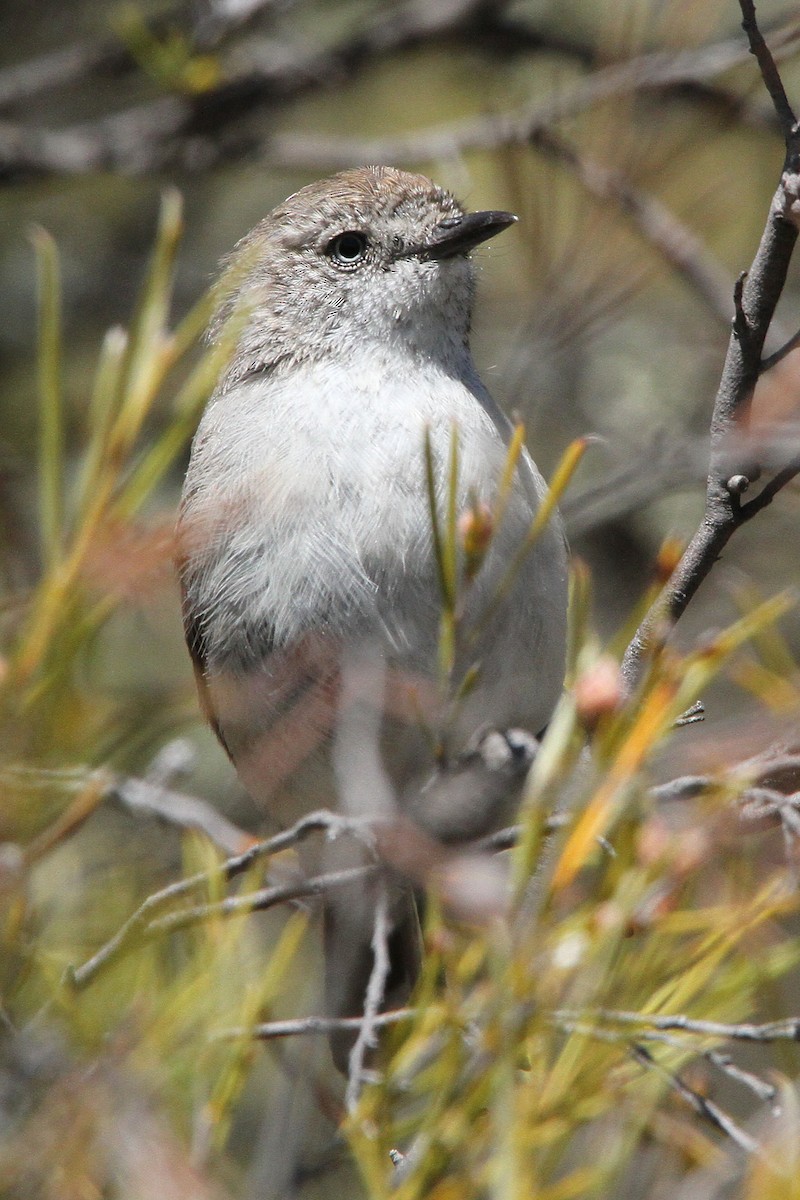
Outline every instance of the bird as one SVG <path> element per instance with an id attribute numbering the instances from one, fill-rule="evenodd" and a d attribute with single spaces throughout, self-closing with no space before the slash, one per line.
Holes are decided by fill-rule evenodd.
<path id="1" fill-rule="evenodd" d="M 562 524 L 555 508 L 532 545 L 525 543 L 548 490 L 528 451 L 516 444 L 515 427 L 484 386 L 473 361 L 469 339 L 475 289 L 474 248 L 511 226 L 517 218 L 503 211 L 471 211 L 428 177 L 384 165 L 350 169 L 295 191 L 240 241 L 222 269 L 209 340 L 233 347 L 193 439 L 179 510 L 177 539 L 185 634 L 195 669 L 201 706 L 252 798 L 282 824 L 322 804 L 355 821 L 408 821 L 436 843 L 461 844 L 499 827 L 519 798 L 518 780 L 562 693 L 565 664 L 568 559 Z M 372 963 L 372 890 L 363 884 L 333 890 L 324 902 L 326 1007 L 331 1016 L 359 1014 Z M 419 949 L 402 886 L 393 889 L 391 947 L 400 994 L 412 987 Z M 325 850 L 327 867 L 362 863 L 366 852 L 359 839 L 336 838 Z M 333 1056 L 346 1071 L 348 1041 L 341 1041 Z"/>

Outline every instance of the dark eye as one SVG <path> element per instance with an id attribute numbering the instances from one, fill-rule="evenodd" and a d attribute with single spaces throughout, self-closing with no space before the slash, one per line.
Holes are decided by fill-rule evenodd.
<path id="1" fill-rule="evenodd" d="M 368 244 L 366 236 L 362 233 L 357 231 L 349 231 L 339 234 L 330 241 L 326 248 L 326 254 L 340 267 L 351 268 L 355 266 L 365 258 Z"/>

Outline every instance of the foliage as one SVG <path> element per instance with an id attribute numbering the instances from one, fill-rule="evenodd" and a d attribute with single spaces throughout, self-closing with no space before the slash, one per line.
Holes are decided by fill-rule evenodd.
<path id="1" fill-rule="evenodd" d="M 772 510 L 759 517 L 752 578 L 723 575 L 729 607 L 704 608 L 685 638 L 660 647 L 627 697 L 618 663 L 681 555 L 674 538 L 663 543 L 649 589 L 640 576 L 655 526 L 686 525 L 670 491 L 699 475 L 691 412 L 679 434 L 677 459 L 637 438 L 643 414 L 698 395 L 703 356 L 733 312 L 724 269 L 666 206 L 687 210 L 722 257 L 738 260 L 761 219 L 754 170 L 741 169 L 743 128 L 767 143 L 766 118 L 746 88 L 720 79 L 719 54 L 660 60 L 597 66 L 584 88 L 579 27 L 603 15 L 578 7 L 553 45 L 555 92 L 516 136 L 520 113 L 394 144 L 398 160 L 448 157 L 447 172 L 464 176 L 463 153 L 515 198 L 534 232 L 505 270 L 515 276 L 530 259 L 539 284 L 530 322 L 515 403 L 553 374 L 568 448 L 550 481 L 579 529 L 605 521 L 627 548 L 616 560 L 605 540 L 596 601 L 588 568 L 575 556 L 568 689 L 535 759 L 516 830 L 491 857 L 484 846 L 430 856 L 424 972 L 411 1006 L 381 1031 L 376 1063 L 348 1112 L 317 1014 L 315 902 L 296 869 L 299 843 L 332 833 L 323 816 L 263 843 L 179 788 L 180 777 L 153 754 L 197 718 L 191 683 L 149 645 L 156 610 L 179 645 L 172 560 L 174 477 L 228 347 L 200 344 L 215 297 L 208 293 L 179 320 L 182 200 L 168 189 L 152 254 L 128 324 L 108 329 L 86 385 L 84 333 L 63 322 L 59 254 L 49 233 L 34 231 L 39 296 L 35 488 L 24 478 L 37 544 L 35 568 L 14 561 L 16 511 L 1 478 L 6 546 L 0 679 L 2 842 L 0 846 L 0 1196 L 9 1200 L 363 1196 L 434 1200 L 707 1197 L 770 1200 L 800 1195 L 798 1078 L 797 769 L 790 737 L 799 702 L 793 603 L 763 567 L 791 563 L 794 547 Z M 259 71 L 209 40 L 127 8 L 116 20 L 136 82 L 170 101 L 141 132 L 146 153 L 112 121 L 91 128 L 121 138 L 107 153 L 125 170 L 159 170 L 164 116 L 178 111 L 169 150 L 180 164 L 219 163 L 249 141 L 230 134 L 249 95 L 297 98 L 390 52 L 424 55 L 429 28 L 410 5 L 404 27 L 388 6 L 327 58 L 314 46 Z M 498 513 L 457 513 L 446 485 L 440 507 L 430 459 L 430 488 L 443 597 L 441 671 L 451 673 L 459 632 L 459 589 L 477 569 Z M 791 357 L 761 382 L 747 423 L 768 453 L 793 435 L 794 377 Z M 575 495 L 573 472 L 586 470 L 591 386 L 608 405 L 608 439 L 619 438 L 613 485 Z M 268 110 L 262 139 L 279 170 L 325 167 L 343 151 L 336 139 L 277 138 Z M 387 129 L 398 120 L 398 90 L 420 118 L 445 98 L 441 55 L 431 86 L 399 90 L 392 74 L 360 84 L 394 96 Z M 674 4 L 662 17 L 665 42 L 702 35 L 711 12 Z M 475 34 L 493 6 L 464 4 L 449 35 L 477 60 Z M 680 716 L 707 695 L 721 696 L 724 718 L 699 735 Z M 508 59 L 491 76 L 505 104 L 528 59 Z M 721 129 L 683 108 L 694 92 L 736 122 Z M 486 46 L 517 46 L 525 30 L 502 12 Z M 356 85 L 329 117 L 339 129 L 368 104 Z M 642 334 L 641 279 L 658 275 L 652 328 Z M 636 606 L 627 615 L 626 558 L 635 543 Z M 345 8 L 320 4 L 326 30 L 347 26 Z M 5 171 L 58 170 L 20 155 Z M 774 35 L 788 54 L 797 35 L 790 22 Z M 604 30 L 636 26 L 636 5 Z M 89 194 L 76 188 L 64 201 L 79 212 Z M 446 70 L 480 78 L 471 58 Z M 621 316 L 613 340 L 601 342 L 611 314 Z M 76 371 L 85 417 L 72 408 Z M 509 452 L 509 475 L 522 444 L 521 428 Z M 695 315 L 701 306 L 715 326 L 713 338 Z M 641 509 L 657 500 L 646 537 Z M 264 207 L 261 170 L 250 191 Z M 668 273 L 687 289 L 676 303 Z M 24 200 L 46 210 L 46 190 Z"/>
<path id="2" fill-rule="evenodd" d="M 800 949 L 791 924 L 798 903 L 790 865 L 761 853 L 763 842 L 744 836 L 736 801 L 752 780 L 721 767 L 702 800 L 663 812 L 650 787 L 655 759 L 686 735 L 675 723 L 721 671 L 744 672 L 789 709 L 799 701 L 775 625 L 790 601 L 742 596 L 742 618 L 686 653 L 664 649 L 627 702 L 608 663 L 625 648 L 626 632 L 604 648 L 591 627 L 588 574 L 578 563 L 573 588 L 570 684 L 529 777 L 517 845 L 510 853 L 511 903 L 498 861 L 467 855 L 445 857 L 432 874 L 425 971 L 408 1017 L 388 1035 L 384 1081 L 367 1086 L 343 1127 L 367 1195 L 409 1198 L 643 1195 L 716 1170 L 756 1141 L 715 1103 L 718 1034 L 660 1030 L 651 1020 L 665 1014 L 734 1025 L 780 1009 L 780 983 L 797 967 Z M 41 576 L 8 625 L 3 714 L 6 835 L 25 848 L 3 860 L 4 1005 L 8 1027 L 5 1072 L 22 1087 L 0 1155 L 5 1196 L 86 1196 L 211 1195 L 212 1181 L 236 1194 L 253 1104 L 278 1103 L 275 1071 L 259 1071 L 263 1056 L 291 1072 L 300 1061 L 254 1043 L 248 1030 L 284 1011 L 297 1015 L 307 919 L 247 912 L 263 881 L 259 858 L 236 878 L 239 917 L 232 914 L 218 852 L 198 834 L 185 833 L 183 872 L 201 902 L 186 914 L 187 891 L 170 891 L 146 917 L 155 924 L 81 985 L 68 970 L 120 927 L 148 886 L 132 835 L 122 842 L 81 838 L 80 827 L 113 795 L 113 778 L 105 766 L 105 729 L 119 717 L 109 697 L 87 697 L 81 687 L 82 660 L 124 596 L 116 570 L 97 575 L 92 555 L 142 518 L 168 466 L 182 449 L 218 364 L 218 351 L 196 354 L 195 341 L 210 309 L 208 297 L 170 331 L 169 295 L 181 220 L 178 198 L 168 193 L 148 275 L 129 331 L 111 330 L 100 354 L 81 469 L 68 479 L 61 432 L 58 264 L 52 241 L 36 233 L 41 278 L 39 503 L 42 534 Z M 775 1145 L 797 1132 L 795 1091 L 786 1075 L 778 1086 L 781 1117 L 741 1183 L 740 1196 L 785 1195 L 793 1174 Z M 459 523 L 451 511 L 438 537 L 446 595 L 457 589 Z M 455 600 L 444 616 L 444 646 L 454 638 Z M 560 474 L 561 491 L 580 455 L 573 447 Z M 336 1113 L 335 1084 L 318 1082 Z M 157 411 L 162 424 L 154 436 L 143 436 Z"/>

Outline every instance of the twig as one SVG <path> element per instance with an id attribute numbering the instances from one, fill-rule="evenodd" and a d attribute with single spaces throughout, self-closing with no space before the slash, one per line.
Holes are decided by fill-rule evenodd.
<path id="1" fill-rule="evenodd" d="M 325 831 L 332 835 L 344 830 L 362 832 L 362 823 L 349 821 L 335 814 L 321 811 L 307 815 L 289 829 L 265 841 L 257 843 L 241 854 L 231 857 L 213 870 L 199 873 L 170 885 L 150 895 L 109 940 L 81 966 L 68 968 L 65 974 L 65 983 L 72 988 L 80 989 L 88 985 L 101 971 L 137 945 L 156 914 L 173 903 L 203 889 L 210 889 L 218 881 L 228 881 L 245 872 L 256 863 L 298 843 L 314 832 Z"/>
<path id="2" fill-rule="evenodd" d="M 657 803 L 666 803 L 684 800 L 693 799 L 715 788 L 723 787 L 721 780 L 713 776 L 703 775 L 694 775 L 678 777 L 663 784 L 656 785 L 648 790 L 649 797 Z"/>
<path id="3" fill-rule="evenodd" d="M 695 1091 L 677 1074 L 662 1066 L 641 1042 L 645 1040 L 667 1044 L 685 1053 L 695 1051 L 691 1045 L 669 1036 L 666 1031 L 673 1029 L 683 1032 L 715 1037 L 764 1042 L 776 1040 L 788 1031 L 791 1040 L 800 1040 L 800 1019 L 760 1026 L 724 1024 L 691 1019 L 681 1016 L 664 1016 L 609 1010 L 582 1012 L 575 1010 L 556 1010 L 550 1018 L 562 1031 L 613 1043 L 627 1041 L 629 1036 L 624 1030 L 604 1027 L 602 1021 L 636 1027 L 636 1041 L 628 1044 L 631 1054 L 644 1068 L 657 1070 L 697 1114 L 707 1120 L 748 1153 L 762 1154 L 760 1145 L 713 1101 Z M 756 1093 L 762 1100 L 773 1101 L 776 1089 L 751 1073 L 738 1068 L 724 1055 L 711 1049 L 702 1055 L 718 1069 Z"/>
<path id="4" fill-rule="evenodd" d="M 796 119 L 786 93 L 774 59 L 766 44 L 757 23 L 754 0 L 739 0 L 742 13 L 742 27 L 747 35 L 750 52 L 756 57 L 762 77 L 772 100 L 784 137 L 788 141 L 795 133 Z"/>
<path id="5" fill-rule="evenodd" d="M 134 813 L 154 817 L 182 829 L 192 829 L 203 833 L 226 854 L 234 854 L 253 841 L 252 836 L 226 818 L 210 804 L 200 798 L 152 783 L 148 780 L 128 777 L 117 780 L 109 789 L 108 794 Z"/>
<path id="6" fill-rule="evenodd" d="M 0 177 L 10 182 L 33 175 L 80 174 L 102 169 L 136 174 L 178 164 L 196 170 L 254 154 L 276 166 L 331 170 L 361 162 L 391 161 L 398 164 L 450 158 L 470 149 L 495 149 L 508 144 L 525 144 L 534 130 L 580 113 L 595 104 L 629 93 L 696 87 L 708 91 L 708 82 L 746 59 L 747 51 L 734 38 L 679 54 L 657 52 L 593 72 L 587 78 L 543 102 L 537 101 L 507 115 L 481 117 L 397 138 L 374 141 L 301 135 L 269 135 L 265 143 L 242 131 L 242 116 L 335 84 L 356 74 L 364 64 L 424 41 L 461 37 L 489 44 L 493 32 L 503 29 L 486 4 L 465 1 L 436 6 L 413 4 L 383 11 L 373 24 L 328 49 L 300 53 L 284 45 L 270 59 L 254 61 L 201 94 L 165 96 L 118 113 L 56 130 L 0 122 Z M 773 42 L 789 53 L 800 34 L 800 22 L 792 21 L 776 32 Z M 515 27 L 505 45 L 530 46 Z M 547 49 L 546 34 L 532 38 Z"/>
<path id="7" fill-rule="evenodd" d="M 98 76 L 116 76 L 139 68 L 136 58 L 124 41 L 117 37 L 77 43 L 35 57 L 25 62 L 0 68 L 0 107 L 8 106 L 65 86 Z M 148 19 L 146 25 L 147 33 L 155 39 L 180 29 L 187 43 L 195 50 L 208 51 L 220 43 L 230 32 L 240 29 L 266 10 L 275 7 L 277 0 L 248 0 L 247 4 L 202 4 L 183 3 L 168 11 Z"/>
<path id="8" fill-rule="evenodd" d="M 361 1032 L 366 1017 L 332 1017 L 310 1016 L 309 1017 L 274 1021 L 248 1026 L 233 1027 L 217 1031 L 213 1036 L 213 1040 L 233 1040 L 248 1038 L 265 1041 L 297 1036 L 318 1035 L 328 1035 L 334 1032 L 347 1031 Z M 373 1029 L 383 1028 L 415 1018 L 419 1014 L 415 1008 L 403 1008 L 373 1014 L 369 1021 Z"/>
<path id="9" fill-rule="evenodd" d="M 753 1073 L 745 1070 L 734 1064 L 729 1055 L 716 1050 L 705 1050 L 702 1055 L 714 1068 L 752 1092 L 762 1101 L 774 1101 L 777 1089 Z M 596 1026 L 589 1022 L 578 1020 L 558 1020 L 558 1027 L 566 1032 L 575 1033 L 613 1043 L 628 1042 L 630 1034 L 623 1029 L 616 1030 Z M 676 1037 L 668 1032 L 637 1028 L 636 1035 L 637 1043 L 646 1040 L 650 1045 L 654 1042 L 672 1047 L 684 1054 L 696 1055 L 697 1049 L 689 1039 Z"/>
<path id="10" fill-rule="evenodd" d="M 740 520 L 745 522 L 769 505 L 782 488 L 800 473 L 800 455 L 785 465 L 762 489 L 760 493 L 740 508 Z"/>
<path id="11" fill-rule="evenodd" d="M 715 1068 L 756 1095 L 760 1101 L 772 1102 L 778 1093 L 775 1085 L 767 1082 L 755 1074 L 740 1067 L 732 1061 L 728 1055 L 715 1051 L 707 1051 L 704 1056 Z"/>
<path id="12" fill-rule="evenodd" d="M 162 936 L 220 916 L 245 915 L 291 901 L 319 895 L 328 890 L 360 880 L 366 880 L 378 868 L 363 866 L 298 881 L 288 884 L 258 890 L 244 896 L 228 897 L 221 901 L 195 906 L 149 920 L 148 900 L 137 911 L 106 944 L 81 966 L 68 968 L 64 976 L 65 986 L 80 991 L 95 979 L 99 972 L 137 946 L 157 936 Z M 181 885 L 177 884 L 148 899 L 166 903 L 165 893 L 171 892 L 170 900 L 179 895 Z"/>
<path id="13" fill-rule="evenodd" d="M 602 1009 L 588 1012 L 581 1012 L 577 1010 L 559 1010 L 553 1015 L 557 1021 L 598 1021 L 623 1025 L 634 1025 L 640 1028 L 667 1031 L 673 1030 L 728 1040 L 768 1044 L 777 1041 L 800 1041 L 800 1017 L 759 1024 L 747 1023 L 726 1023 L 690 1018 L 681 1014 L 646 1014 L 630 1011 Z"/>
<path id="14" fill-rule="evenodd" d="M 778 817 L 789 845 L 789 859 L 794 859 L 793 848 L 800 835 L 800 793 L 796 788 L 796 781 L 800 773 L 800 756 L 787 751 L 782 747 L 775 747 L 753 758 L 739 763 L 725 775 L 692 775 L 682 776 L 650 788 L 647 795 L 657 804 L 689 800 L 713 791 L 730 793 L 736 804 L 740 820 L 752 822 Z"/>
<path id="15" fill-rule="evenodd" d="M 672 1031 L 730 1041 L 738 1041 L 765 1045 L 780 1041 L 800 1042 L 800 1016 L 767 1023 L 724 1023 L 691 1018 L 681 1014 L 650 1014 L 620 1010 L 593 1010 L 586 1011 L 559 1009 L 552 1014 L 552 1019 L 561 1029 L 578 1030 L 585 1033 L 604 1032 L 597 1022 L 636 1027 L 638 1037 L 642 1030 L 662 1033 Z M 365 1017 L 349 1017 L 343 1018 L 310 1016 L 221 1030 L 213 1035 L 215 1039 L 228 1040 L 245 1037 L 267 1040 L 286 1037 L 323 1034 L 339 1031 L 361 1030 Z M 420 1011 L 413 1007 L 405 1007 L 373 1015 L 372 1022 L 376 1029 L 415 1019 Z"/>
<path id="16" fill-rule="evenodd" d="M 728 350 L 712 414 L 710 461 L 704 518 L 669 581 L 637 630 L 623 658 L 622 671 L 628 690 L 633 690 L 643 674 L 646 660 L 660 645 L 684 611 L 736 530 L 771 501 L 775 495 L 800 469 L 800 461 L 789 464 L 747 505 L 741 504 L 742 476 L 747 486 L 752 474 L 752 466 L 732 462 L 732 448 L 740 420 L 747 412 L 760 371 L 764 342 L 784 285 L 798 231 L 793 214 L 797 198 L 798 179 L 794 171 L 800 149 L 800 133 L 794 123 L 787 130 L 785 106 L 774 92 L 777 68 L 762 39 L 758 41 L 754 10 L 749 0 L 740 0 L 752 51 L 757 56 L 766 85 L 779 107 L 778 114 L 786 134 L 786 154 L 783 172 L 752 267 L 734 291 L 735 315 Z"/>
<path id="17" fill-rule="evenodd" d="M 456 38 L 479 39 L 495 25 L 508 1 L 451 0 L 423 3 L 413 1 L 381 8 L 372 21 L 351 31 L 329 48 L 307 50 L 286 44 L 257 42 L 249 63 L 225 74 L 221 82 L 198 92 L 171 95 L 60 130 L 0 123 L 0 177 L 12 180 L 35 174 L 81 174 L 102 168 L 137 173 L 179 164 L 192 169 L 206 168 L 222 159 L 251 154 L 254 137 L 241 133 L 242 118 L 245 114 L 334 85 L 358 73 L 368 63 L 422 42 Z M 94 53 L 77 48 L 71 61 L 21 67 L 5 85 L 6 99 L 36 87 L 35 79 L 66 81 L 81 63 L 94 70 L 109 60 L 119 68 L 131 58 L 128 51 L 109 45 Z M 186 40 L 195 40 L 198 31 L 190 26 Z"/>
<path id="18" fill-rule="evenodd" d="M 673 1090 L 683 1098 L 697 1114 L 709 1121 L 713 1126 L 726 1135 L 743 1150 L 750 1154 L 761 1154 L 761 1149 L 757 1141 L 737 1124 L 729 1115 L 711 1100 L 701 1095 L 684 1082 L 679 1075 L 669 1071 L 658 1063 L 644 1046 L 636 1045 L 632 1047 L 632 1055 L 643 1067 L 656 1070 L 668 1081 Z"/>
<path id="19" fill-rule="evenodd" d="M 376 1045 L 376 1021 L 383 998 L 390 967 L 388 943 L 390 928 L 388 887 L 385 879 L 381 879 L 376 899 L 372 942 L 373 964 L 364 999 L 364 1012 L 356 1040 L 350 1052 L 348 1066 L 348 1079 L 345 1097 L 345 1105 L 349 1114 L 356 1109 L 364 1078 L 364 1062 L 367 1051 Z"/>
<path id="20" fill-rule="evenodd" d="M 144 778 L 130 777 L 118 777 L 109 785 L 108 794 L 136 814 L 150 815 L 183 829 L 193 829 L 203 833 L 226 854 L 235 855 L 255 842 L 252 836 L 228 820 L 213 806 L 200 798 L 175 790 L 172 784 L 189 772 L 195 755 L 185 739 L 177 738 L 163 746 L 151 763 Z"/>
<path id="21" fill-rule="evenodd" d="M 144 926 L 140 936 L 144 940 L 178 931 L 218 917 L 228 917 L 246 915 L 271 908 L 291 901 L 318 896 L 355 882 L 364 882 L 377 871 L 377 867 L 365 865 L 302 879 L 291 883 L 263 888 L 244 895 L 227 897 L 222 900 L 194 906 L 153 919 Z"/>
<path id="22" fill-rule="evenodd" d="M 705 707 L 702 700 L 698 700 L 676 719 L 674 723 L 676 727 L 683 727 L 704 721 L 705 717 Z"/>
<path id="23" fill-rule="evenodd" d="M 673 53 L 659 51 L 639 56 L 630 61 L 597 70 L 575 84 L 561 88 L 556 95 L 527 104 L 511 113 L 473 118 L 397 137 L 371 140 L 295 134 L 275 136 L 261 152 L 270 162 L 311 169 L 335 169 L 356 163 L 391 161 L 399 164 L 452 158 L 470 150 L 496 149 L 502 146 L 527 143 L 537 128 L 548 127 L 586 111 L 598 103 L 633 93 L 685 88 L 693 84 L 704 84 L 745 61 L 749 53 L 737 37 L 692 50 Z M 800 34 L 800 21 L 792 20 L 777 33 L 775 41 L 788 53 L 793 49 Z"/>
<path id="24" fill-rule="evenodd" d="M 762 359 L 760 366 L 760 374 L 765 374 L 800 346 L 800 329 L 781 346 L 769 356 Z"/>
<path id="25" fill-rule="evenodd" d="M 187 745 L 183 739 L 173 739 L 159 751 L 143 778 L 115 776 L 105 768 L 76 767 L 62 770 L 8 766 L 2 771 L 2 778 L 13 786 L 31 788 L 54 787 L 65 793 L 75 793 L 74 798 L 55 820 L 25 847 L 25 858 L 29 864 L 36 861 L 78 830 L 100 805 L 110 799 L 118 801 L 134 813 L 154 816 L 180 828 L 200 830 L 227 854 L 235 854 L 255 841 L 251 836 L 221 815 L 214 807 L 198 797 L 175 791 L 170 785 L 171 781 L 185 772 L 187 764 Z"/>

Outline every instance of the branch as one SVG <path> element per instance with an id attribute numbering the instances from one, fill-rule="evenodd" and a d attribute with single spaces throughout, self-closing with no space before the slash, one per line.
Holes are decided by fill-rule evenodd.
<path id="1" fill-rule="evenodd" d="M 88 985 L 99 973 L 148 937 L 153 931 L 180 927 L 179 918 L 192 914 L 200 914 L 188 919 L 186 923 L 207 918 L 213 905 L 197 906 L 168 915 L 174 920 L 172 926 L 157 925 L 157 914 L 175 902 L 200 891 L 209 890 L 220 881 L 226 882 L 250 869 L 256 863 L 298 843 L 314 832 L 325 831 L 331 836 L 344 831 L 364 835 L 364 823 L 351 821 L 330 812 L 320 811 L 308 815 L 289 829 L 265 841 L 257 843 L 243 853 L 230 858 L 213 870 L 199 873 L 170 885 L 150 895 L 107 942 L 81 966 L 68 968 L 63 979 L 67 986 L 79 990 Z M 311 879 L 288 886 L 295 889 L 291 895 L 269 900 L 270 905 L 301 897 L 302 893 L 296 889 L 312 883 L 312 891 L 304 894 L 313 895 L 318 885 Z M 255 893 L 241 899 L 253 899 Z M 279 889 L 265 889 L 274 894 Z M 370 868 L 359 868 L 363 873 Z"/>
<path id="2" fill-rule="evenodd" d="M 247 65 L 229 74 L 217 85 L 197 94 L 172 94 L 105 117 L 57 130 L 0 122 L 0 179 L 9 182 L 34 176 L 81 174 L 98 170 L 140 173 L 177 165 L 196 170 L 253 154 L 274 166 L 330 170 L 365 162 L 392 161 L 398 165 L 450 158 L 471 149 L 496 149 L 509 144 L 525 144 L 535 129 L 576 115 L 597 104 L 627 94 L 697 88 L 708 91 L 709 82 L 746 59 L 747 53 L 738 39 L 728 39 L 699 49 L 674 53 L 656 52 L 592 72 L 577 84 L 559 90 L 558 95 L 501 116 L 483 116 L 397 138 L 376 140 L 339 139 L 302 134 L 270 135 L 264 140 L 242 130 L 244 116 L 335 85 L 354 76 L 365 65 L 423 42 L 459 38 L 485 46 L 506 27 L 491 4 L 468 0 L 432 5 L 414 3 L 384 10 L 366 29 L 347 35 L 335 46 L 309 52 L 273 42 Z M 531 33 L 523 39 L 517 25 L 509 25 L 506 47 L 550 49 L 547 35 Z M 774 32 L 773 44 L 789 54 L 800 36 L 800 21 L 792 20 Z M 585 62 L 586 52 L 575 46 L 573 56 Z"/>
<path id="3" fill-rule="evenodd" d="M 364 1011 L 356 1040 L 350 1052 L 348 1063 L 348 1079 L 345 1098 L 345 1105 L 348 1113 L 352 1114 L 356 1108 L 365 1076 L 364 1063 L 367 1052 L 377 1044 L 377 1026 L 376 1021 L 383 998 L 390 969 L 390 962 L 388 941 L 391 930 L 389 915 L 389 895 L 386 881 L 382 879 L 376 901 L 372 942 L 373 964 L 364 998 Z"/>
<path id="4" fill-rule="evenodd" d="M 760 1155 L 761 1149 L 757 1141 L 749 1134 L 712 1100 L 702 1095 L 683 1081 L 678 1074 L 672 1072 L 661 1066 L 644 1046 L 635 1045 L 630 1049 L 633 1056 L 643 1067 L 655 1070 L 667 1080 L 670 1086 L 696 1113 L 729 1138 L 743 1150 L 749 1154 Z"/>
<path id="5" fill-rule="evenodd" d="M 227 854 L 234 854 L 253 843 L 253 836 L 227 819 L 209 803 L 195 796 L 153 784 L 146 780 L 135 778 L 124 778 L 111 785 L 107 793 L 137 815 L 151 816 L 183 830 L 195 830 L 204 833 L 214 845 Z"/>
<path id="6" fill-rule="evenodd" d="M 738 764 L 725 775 L 690 775 L 679 777 L 648 789 L 648 796 L 657 804 L 690 800 L 711 792 L 731 793 L 741 821 L 749 823 L 779 820 L 787 843 L 787 856 L 792 860 L 796 859 L 795 849 L 800 839 L 800 792 L 796 791 L 800 768 L 800 756 L 781 747 L 777 747 Z"/>
<path id="7" fill-rule="evenodd" d="M 140 940 L 147 940 L 194 926 L 219 917 L 240 916 L 262 911 L 291 901 L 319 896 L 340 887 L 368 880 L 378 869 L 369 865 L 350 868 L 298 880 L 291 883 L 263 888 L 243 895 L 226 897 L 222 900 L 194 906 L 155 918 L 144 925 L 140 932 Z"/>
<path id="8" fill-rule="evenodd" d="M 788 141 L 795 132 L 796 119 L 786 93 L 774 59 L 757 24 L 754 0 L 739 0 L 743 18 L 742 27 L 747 35 L 750 53 L 756 57 L 763 80 L 772 100 L 784 138 Z"/>
<path id="9" fill-rule="evenodd" d="M 726 1023 L 693 1019 L 683 1015 L 649 1014 L 627 1011 L 601 1009 L 590 1013 L 560 1009 L 555 1015 L 557 1021 L 598 1020 L 608 1023 L 662 1031 L 678 1031 L 728 1040 L 768 1044 L 778 1041 L 800 1041 L 800 1018 L 788 1018 L 784 1020 L 759 1024 L 745 1023 Z"/>
<path id="10" fill-rule="evenodd" d="M 798 191 L 800 184 L 795 168 L 800 154 L 800 134 L 794 122 L 786 133 L 786 153 L 783 173 L 771 205 L 762 239 L 749 272 L 742 278 L 734 293 L 735 315 L 726 358 L 711 420 L 709 470 L 704 518 L 658 600 L 648 612 L 627 649 L 622 665 L 623 677 L 630 692 L 640 680 L 648 657 L 662 644 L 737 529 L 770 502 L 776 493 L 800 470 L 800 464 L 787 464 L 749 505 L 741 504 L 741 496 L 757 473 L 740 449 L 737 456 L 746 460 L 735 462 L 737 435 L 746 416 L 761 369 L 763 346 L 783 287 L 798 234 Z M 779 95 L 773 95 L 777 68 L 757 30 L 750 0 L 740 0 L 748 26 L 752 52 L 757 56 L 765 82 L 777 105 L 782 127 L 786 121 L 786 112 Z"/>
<path id="11" fill-rule="evenodd" d="M 525 145 L 539 127 L 548 127 L 575 117 L 601 103 L 631 95 L 675 91 L 683 94 L 687 88 L 703 85 L 748 60 L 748 52 L 737 38 L 678 53 L 658 51 L 592 72 L 575 84 L 561 86 L 552 96 L 530 102 L 507 114 L 485 115 L 390 138 L 366 139 L 291 133 L 274 137 L 261 147 L 261 155 L 273 164 L 318 170 L 334 170 L 360 163 L 387 161 L 400 165 L 454 158 L 470 150 L 494 150 L 507 145 Z M 800 37 L 800 20 L 793 20 L 782 27 L 775 37 L 786 55 L 793 52 Z"/>
<path id="12" fill-rule="evenodd" d="M 579 1026 L 582 1031 L 591 1032 L 596 1021 L 625 1026 L 636 1026 L 638 1030 L 664 1032 L 673 1031 L 717 1039 L 767 1045 L 782 1041 L 800 1042 L 800 1016 L 767 1023 L 726 1023 L 691 1018 L 682 1014 L 649 1014 L 632 1011 L 612 1010 L 585 1011 L 561 1009 L 554 1012 L 551 1019 L 560 1028 L 572 1031 Z M 309 1035 L 326 1035 L 332 1032 L 361 1030 L 364 1017 L 330 1017 L 311 1016 L 222 1029 L 213 1035 L 214 1040 L 234 1040 L 245 1037 L 266 1040 Z M 420 1010 L 412 1006 L 379 1013 L 372 1019 L 375 1027 L 385 1027 L 418 1017 Z"/>
<path id="13" fill-rule="evenodd" d="M 775 1100 L 777 1093 L 776 1084 L 767 1082 L 759 1076 L 735 1064 L 729 1056 L 713 1050 L 704 1053 L 704 1058 L 719 1071 L 754 1094 L 760 1101 L 771 1102 Z"/>
<path id="14" fill-rule="evenodd" d="M 769 483 L 764 486 L 759 494 L 746 504 L 742 505 L 740 512 L 740 518 L 742 522 L 747 521 L 770 504 L 773 499 L 782 488 L 800 473 L 800 457 L 794 459 L 783 467 Z"/>
<path id="15" fill-rule="evenodd" d="M 761 361 L 761 373 L 763 374 L 769 371 L 796 349 L 800 346 L 800 330 L 798 330 L 781 346 L 773 353 Z"/>
<path id="16" fill-rule="evenodd" d="M 225 1041 L 229 1040 L 250 1039 L 267 1041 L 297 1036 L 326 1035 L 336 1032 L 360 1032 L 364 1025 L 365 1017 L 330 1017 L 311 1016 L 303 1018 L 289 1019 L 223 1029 L 213 1035 L 213 1040 Z M 419 1011 L 413 1008 L 402 1008 L 374 1014 L 370 1019 L 372 1029 L 380 1029 L 415 1018 Z"/>

